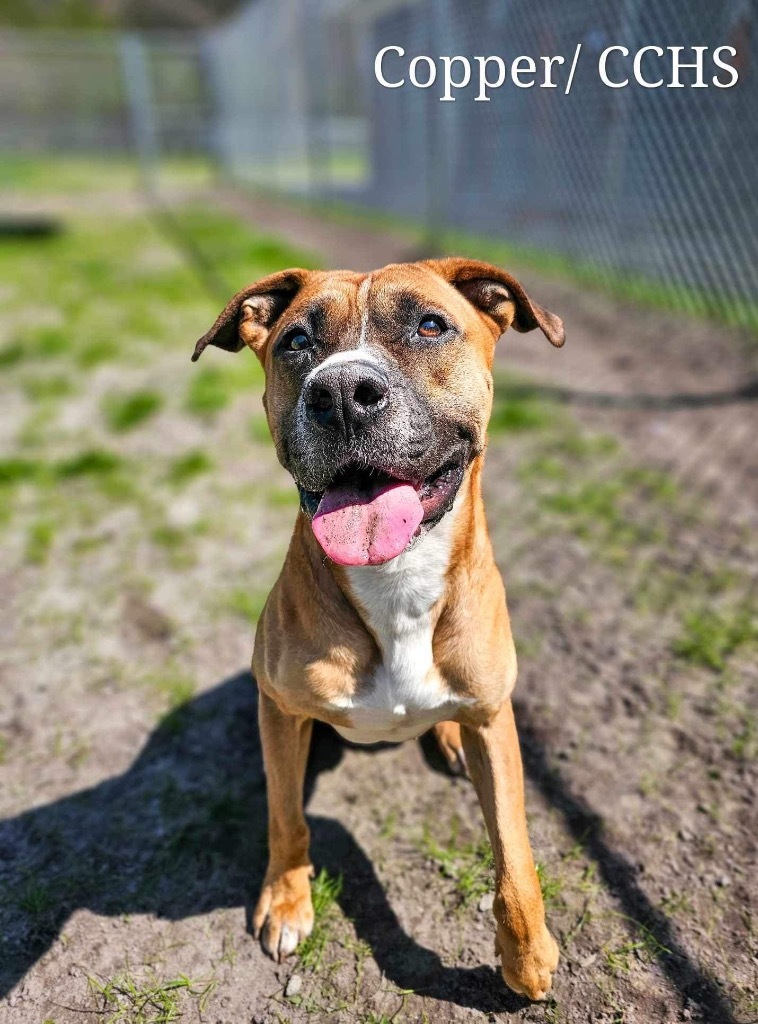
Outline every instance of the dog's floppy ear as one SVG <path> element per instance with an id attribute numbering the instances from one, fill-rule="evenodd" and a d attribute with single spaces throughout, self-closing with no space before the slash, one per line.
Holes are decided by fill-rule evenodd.
<path id="1" fill-rule="evenodd" d="M 237 352 L 247 345 L 261 358 L 263 346 L 274 324 L 294 298 L 311 272 L 300 268 L 292 268 L 271 275 L 249 285 L 236 294 L 228 303 L 208 332 L 198 340 L 191 360 L 196 362 L 207 345 L 211 344 L 231 352 Z"/>
<path id="2" fill-rule="evenodd" d="M 426 261 L 426 265 L 439 274 L 455 287 L 481 312 L 495 324 L 501 334 L 510 326 L 520 332 L 527 332 L 538 327 L 554 346 L 559 347 L 565 343 L 565 333 L 563 323 L 560 318 L 532 301 L 517 280 L 510 274 L 491 264 L 481 261 L 451 257 L 442 259 Z"/>

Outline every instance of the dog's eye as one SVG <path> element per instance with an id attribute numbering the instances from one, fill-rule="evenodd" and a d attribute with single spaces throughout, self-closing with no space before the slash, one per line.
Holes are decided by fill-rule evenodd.
<path id="1" fill-rule="evenodd" d="M 446 328 L 444 322 L 438 317 L 425 317 L 419 325 L 417 332 L 419 336 L 427 338 L 433 338 L 438 337 L 443 333 Z"/>
<path id="2" fill-rule="evenodd" d="M 301 330 L 295 330 L 283 339 L 282 348 L 287 351 L 299 352 L 311 347 L 312 343 L 311 339 Z"/>

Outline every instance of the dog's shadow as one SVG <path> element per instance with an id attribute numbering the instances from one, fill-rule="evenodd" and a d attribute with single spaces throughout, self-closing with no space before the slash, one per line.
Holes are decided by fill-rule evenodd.
<path id="1" fill-rule="evenodd" d="M 245 906 L 248 921 L 266 863 L 266 799 L 262 757 L 257 727 L 256 689 L 249 672 L 241 672 L 163 718 L 129 770 L 96 786 L 0 822 L 0 882 L 5 895 L 0 905 L 0 932 L 7 947 L 0 957 L 0 994 L 6 994 L 50 946 L 74 911 L 82 907 L 104 915 L 148 913 L 175 920 L 219 908 Z M 494 967 L 459 968 L 443 966 L 438 955 L 404 933 L 367 856 L 342 824 L 333 819 L 311 816 L 313 861 L 332 875 L 344 875 L 341 908 L 354 923 L 358 937 L 369 944 L 383 976 L 400 988 L 487 1012 L 519 1009 L 525 1002 L 508 991 Z M 345 744 L 326 726 L 315 728 L 306 786 L 306 806 L 321 772 L 332 770 L 340 762 Z"/>

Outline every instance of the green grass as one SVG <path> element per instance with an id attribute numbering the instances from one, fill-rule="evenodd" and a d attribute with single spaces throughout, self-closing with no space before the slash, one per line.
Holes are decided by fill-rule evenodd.
<path id="1" fill-rule="evenodd" d="M 112 432 L 121 433 L 130 431 L 152 417 L 163 407 L 164 399 L 160 393 L 152 390 L 140 390 L 130 393 L 110 393 L 105 396 L 102 402 L 102 412 L 108 427 Z"/>
<path id="2" fill-rule="evenodd" d="M 150 689 L 161 697 L 169 712 L 179 709 L 193 698 L 196 689 L 194 680 L 182 672 L 174 670 L 168 670 L 160 674 L 149 675 L 145 680 Z"/>
<path id="3" fill-rule="evenodd" d="M 27 530 L 25 553 L 25 559 L 27 563 L 35 565 L 43 565 L 48 559 L 55 535 L 55 528 L 53 523 L 48 520 L 39 520 L 31 523 Z"/>
<path id="4" fill-rule="evenodd" d="M 460 840 L 459 833 L 460 824 L 457 818 L 452 820 L 449 838 L 443 843 L 439 842 L 432 836 L 429 827 L 424 828 L 421 843 L 421 848 L 425 855 L 435 864 L 442 875 L 453 882 L 455 891 L 462 905 L 468 906 L 493 889 L 494 860 L 490 844 L 486 836 L 475 842 L 464 842 Z"/>
<path id="5" fill-rule="evenodd" d="M 193 265 L 146 215 L 109 217 L 106 231 L 101 217 L 77 215 L 65 221 L 61 234 L 45 239 L 0 239 L 0 275 L 8 296 L 3 300 L 6 311 L 14 311 L 0 339 L 0 376 L 19 366 L 35 367 L 38 375 L 61 375 L 64 365 L 85 372 L 105 362 L 143 365 L 154 356 L 155 347 L 181 349 L 185 374 L 190 375 L 189 358 L 196 339 L 210 326 L 227 297 L 244 284 L 287 266 L 313 263 L 313 259 L 292 247 L 253 232 L 238 219 L 207 207 L 189 206 L 176 214 L 181 228 L 213 264 L 221 279 L 228 282 L 228 295 L 209 296 L 199 282 Z M 39 311 L 39 282 L 43 280 L 45 290 L 43 323 Z"/>
<path id="6" fill-rule="evenodd" d="M 343 884 L 342 876 L 332 877 L 323 868 L 310 885 L 314 914 L 314 924 L 312 932 L 298 948 L 297 953 L 300 964 L 306 969 L 317 971 L 322 964 L 326 947 L 332 936 L 332 927 L 337 901 L 341 893 Z"/>
<path id="7" fill-rule="evenodd" d="M 125 461 L 115 453 L 106 449 L 90 448 L 58 460 L 31 459 L 20 457 L 13 457 L 0 460 L 0 486 L 12 486 L 27 482 L 39 484 L 47 484 L 76 479 L 81 477 L 104 476 L 111 474 L 123 467 Z"/>
<path id="8" fill-rule="evenodd" d="M 272 440 L 270 430 L 265 416 L 262 411 L 261 413 L 252 417 L 249 424 L 250 434 L 253 440 L 261 444 L 272 445 Z"/>
<path id="9" fill-rule="evenodd" d="M 171 460 L 166 476 L 169 483 L 176 486 L 181 486 L 206 473 L 213 469 L 214 462 L 204 450 L 193 450 Z"/>
<path id="10" fill-rule="evenodd" d="M 276 237 L 254 233 L 241 218 L 219 213 L 209 216 L 207 208 L 192 205 L 179 208 L 173 215 L 179 227 L 203 253 L 206 259 L 212 263 L 217 274 L 230 283 L 230 294 L 251 282 L 274 271 L 296 266 L 310 268 L 317 267 L 318 261 L 314 254 L 298 249 Z"/>
<path id="11" fill-rule="evenodd" d="M 231 398 L 230 390 L 226 387 L 224 371 L 219 367 L 213 366 L 206 366 L 198 369 L 196 375 L 191 378 L 187 396 L 186 405 L 187 410 L 195 416 L 202 417 L 212 416 L 226 407 Z"/>
<path id="12" fill-rule="evenodd" d="M 198 982 L 193 981 L 184 975 L 169 979 L 160 979 L 153 973 L 148 973 L 145 978 L 139 980 L 129 967 L 106 982 L 91 976 L 87 979 L 97 1007 L 94 1012 L 110 1024 L 170 1024 L 184 1016 L 189 1004 L 196 1007 L 195 1012 L 201 1017 L 217 984 L 214 978 Z"/>
<path id="13" fill-rule="evenodd" d="M 123 466 L 123 459 L 116 453 L 105 449 L 91 448 L 52 464 L 52 469 L 54 476 L 61 480 L 74 479 L 87 476 L 102 476 L 112 474 Z"/>
<path id="14" fill-rule="evenodd" d="M 703 607 L 684 614 L 680 635 L 673 642 L 674 653 L 681 659 L 690 663 L 721 672 L 726 666 L 730 656 L 746 645 L 758 641 L 758 609 L 752 600 L 748 599 L 729 610 L 720 610 L 714 607 Z"/>
<path id="15" fill-rule="evenodd" d="M 51 889 L 42 882 L 30 880 L 22 892 L 18 902 L 21 909 L 31 916 L 36 918 L 47 914 L 56 906 L 58 897 Z"/>
<path id="16" fill-rule="evenodd" d="M 60 374 L 52 375 L 28 375 L 22 378 L 20 382 L 24 392 L 29 399 L 36 402 L 58 399 L 68 396 L 74 391 L 74 385 L 72 379 L 68 376 Z"/>
<path id="17" fill-rule="evenodd" d="M 135 190 L 140 182 L 136 161 L 119 157 L 110 158 L 95 154 L 86 156 L 30 156 L 4 152 L 0 157 L 0 191 L 6 190 L 33 195 L 48 193 L 56 195 L 69 194 L 91 194 L 101 192 L 121 192 Z M 158 182 L 166 186 L 175 185 L 194 186 L 210 182 L 212 173 L 210 163 L 199 158 L 175 157 L 161 160 Z"/>
<path id="18" fill-rule="evenodd" d="M 550 874 L 544 864 L 536 863 L 536 871 L 539 881 L 543 900 L 546 906 L 551 906 L 557 902 L 563 890 L 563 881 L 557 877 Z"/>
<path id="19" fill-rule="evenodd" d="M 178 570 L 190 568 L 196 561 L 193 544 L 196 534 L 203 531 L 204 527 L 202 523 L 191 530 L 175 526 L 164 522 L 153 527 L 149 532 L 149 536 L 152 543 L 163 550 L 171 567 Z"/>
<path id="20" fill-rule="evenodd" d="M 495 378 L 492 414 L 489 425 L 489 433 L 493 435 L 504 433 L 519 433 L 527 431 L 541 431 L 554 426 L 562 415 L 562 410 L 542 399 L 525 385 L 514 382 L 511 377 L 500 374 Z"/>
<path id="21" fill-rule="evenodd" d="M 228 362 L 211 363 L 212 356 L 206 355 L 207 363 L 194 370 L 189 382 L 185 406 L 187 411 L 200 418 L 211 418 L 229 405 L 236 395 L 247 392 L 258 400 L 262 390 L 263 372 L 254 356 L 246 349 L 234 356 L 224 353 L 217 353 L 217 358 Z"/>
<path id="22" fill-rule="evenodd" d="M 261 615 L 268 596 L 268 591 L 263 591 L 239 587 L 230 590 L 225 600 L 225 607 L 233 613 L 253 625 L 257 623 Z"/>
<path id="23" fill-rule="evenodd" d="M 662 513 L 670 510 L 678 498 L 675 486 L 664 474 L 636 468 L 622 467 L 606 469 L 602 463 L 583 472 L 571 471 L 570 464 L 563 464 L 551 458 L 527 466 L 521 475 L 523 479 L 540 475 L 540 483 L 547 486 L 538 486 L 537 500 L 540 507 L 560 520 L 564 528 L 592 544 L 595 551 L 615 562 L 627 562 L 643 548 L 662 541 L 665 536 L 666 523 Z"/>

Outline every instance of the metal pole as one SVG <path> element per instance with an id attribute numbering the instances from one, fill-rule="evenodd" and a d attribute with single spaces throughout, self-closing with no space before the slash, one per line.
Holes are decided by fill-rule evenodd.
<path id="1" fill-rule="evenodd" d="M 151 195 L 155 194 L 160 153 L 158 129 L 155 116 L 155 105 L 152 93 L 150 70 L 144 40 L 136 32 L 121 35 L 119 42 L 122 70 L 130 118 L 132 138 L 137 158 L 140 177 L 144 190 Z"/>

